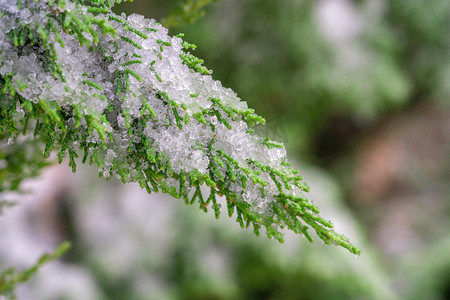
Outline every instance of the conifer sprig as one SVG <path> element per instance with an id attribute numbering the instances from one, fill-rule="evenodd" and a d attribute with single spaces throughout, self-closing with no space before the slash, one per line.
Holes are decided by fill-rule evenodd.
<path id="1" fill-rule="evenodd" d="M 0 4 L 2 19 L 0 30 L 7 38 L 0 41 L 0 133 L 14 141 L 20 132 L 27 134 L 33 132 L 36 139 L 45 143 L 44 158 L 55 150 L 60 163 L 67 156 L 74 173 L 78 156 L 82 157 L 82 162 L 98 166 L 99 175 L 108 178 L 115 176 L 124 182 L 137 182 L 150 193 L 160 191 L 185 200 L 187 204 L 199 203 L 202 210 L 213 209 L 217 218 L 221 209 L 216 196 L 224 196 L 230 217 L 235 214 L 242 227 L 252 225 L 257 235 L 264 226 L 267 235 L 283 241 L 281 229 L 287 228 L 312 240 L 308 230 L 312 228 L 325 243 L 339 245 L 356 254 L 360 252 L 345 237 L 334 232 L 332 224 L 319 216 L 319 210 L 304 195 L 309 189 L 296 170 L 290 167 L 282 144 L 259 137 L 250 128 L 265 121 L 231 91 L 212 79 L 202 60 L 187 52 L 196 46 L 182 41 L 181 36 L 169 37 L 166 29 L 156 22 L 137 15 L 119 16 L 109 11 L 115 1 L 59 1 L 9 0 Z M 207 198 L 201 193 L 203 188 L 210 189 Z M 27 19 L 21 19 L 20 15 L 28 15 Z"/>

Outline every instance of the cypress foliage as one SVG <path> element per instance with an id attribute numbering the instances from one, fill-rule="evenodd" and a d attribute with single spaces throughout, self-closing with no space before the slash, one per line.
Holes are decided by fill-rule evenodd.
<path id="1" fill-rule="evenodd" d="M 25 147 L 24 140 L 44 143 L 43 157 L 48 158 L 51 152 L 56 152 L 60 163 L 67 157 L 71 168 L 75 173 L 78 161 L 97 166 L 100 175 L 107 179 L 114 176 L 125 182 L 136 182 L 150 193 L 162 191 L 191 204 L 197 203 L 205 212 L 210 208 L 219 216 L 220 205 L 216 197 L 224 195 L 230 217 L 235 215 L 238 223 L 243 227 L 252 225 L 256 235 L 263 227 L 268 237 L 283 241 L 281 229 L 287 228 L 312 240 L 311 228 L 325 244 L 338 244 L 356 255 L 361 252 L 343 236 L 333 231 L 333 224 L 319 216 L 319 210 L 304 194 L 310 190 L 297 171 L 291 167 L 282 144 L 256 135 L 251 127 L 265 121 L 236 96 L 234 92 L 212 79 L 210 70 L 203 66 L 203 60 L 196 57 L 189 51 L 196 47 L 182 40 L 182 35 L 168 36 L 168 30 L 155 21 L 138 15 L 120 16 L 111 12 L 111 6 L 121 1 L 105 0 L 86 1 L 42 0 L 7 0 L 0 3 L 0 134 L 5 142 Z M 3 191 L 11 187 L 17 188 L 17 184 L 5 185 L 6 178 L 2 178 Z M 210 190 L 206 198 L 201 191 L 202 187 Z M 199 2 L 200 8 L 211 1 Z"/>

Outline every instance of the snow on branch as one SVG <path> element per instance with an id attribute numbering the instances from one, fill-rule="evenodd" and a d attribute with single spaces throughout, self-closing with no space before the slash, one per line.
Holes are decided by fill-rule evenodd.
<path id="1" fill-rule="evenodd" d="M 212 207 L 218 217 L 220 206 L 215 197 L 225 195 L 229 216 L 235 213 L 241 226 L 253 225 L 256 235 L 263 226 L 268 236 L 283 240 L 280 230 L 286 227 L 313 240 L 308 231 L 311 227 L 325 243 L 341 245 L 353 253 L 360 253 L 345 237 L 334 232 L 332 224 L 319 216 L 319 210 L 303 194 L 309 190 L 296 169 L 291 168 L 282 144 L 260 137 L 253 133 L 252 126 L 265 121 L 238 98 L 236 94 L 211 77 L 211 71 L 202 65 L 203 61 L 188 52 L 196 46 L 182 41 L 181 36 L 168 36 L 168 30 L 154 20 L 138 15 L 116 15 L 110 11 L 114 1 L 103 0 L 87 1 L 15 0 L 2 0 L 0 4 L 0 108 L 1 112 L 0 133 L 14 139 L 21 132 L 34 132 L 35 138 L 45 142 L 44 157 L 56 150 L 60 163 L 68 154 L 70 166 L 75 170 L 78 155 L 82 156 L 82 161 L 97 165 L 100 175 L 106 178 L 116 176 L 124 182 L 137 182 L 150 193 L 161 191 L 191 203 L 197 202 L 204 211 Z M 209 187 L 209 197 L 204 197 L 200 190 L 203 185 Z"/>

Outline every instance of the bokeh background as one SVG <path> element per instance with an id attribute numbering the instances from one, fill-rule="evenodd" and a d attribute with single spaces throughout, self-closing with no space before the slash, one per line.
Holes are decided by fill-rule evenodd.
<path id="1" fill-rule="evenodd" d="M 204 59 L 216 79 L 235 91 L 268 122 L 257 131 L 284 143 L 291 158 L 311 187 L 310 198 L 321 207 L 323 215 L 334 222 L 338 232 L 344 233 L 364 251 L 358 258 L 339 248 L 305 242 L 301 237 L 287 233 L 285 245 L 263 237 L 257 238 L 223 214 L 220 220 L 180 201 L 161 195 L 148 195 L 136 185 L 98 179 L 96 169 L 84 166 L 74 175 L 66 164 L 46 168 L 39 178 L 24 182 L 23 189 L 29 192 L 21 196 L 16 206 L 7 209 L 0 217 L 0 267 L 28 268 L 43 252 L 52 250 L 63 240 L 71 240 L 75 247 L 62 259 L 44 267 L 30 282 L 18 287 L 17 299 L 193 299 L 216 300 L 235 299 L 450 299 L 450 1 L 446 0 L 316 0 L 220 0 L 205 6 L 205 16 L 187 20 L 166 18 L 180 5 L 178 0 L 137 0 L 116 7 L 116 12 L 139 13 L 170 25 L 170 34 L 185 33 L 185 40 L 197 45 L 196 55 Z"/>

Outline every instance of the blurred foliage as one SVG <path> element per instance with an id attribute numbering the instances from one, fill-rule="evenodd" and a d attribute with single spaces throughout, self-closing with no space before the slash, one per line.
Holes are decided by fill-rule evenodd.
<path id="1" fill-rule="evenodd" d="M 414 288 L 407 290 L 405 294 L 407 299 L 450 299 L 450 238 L 448 237 L 440 241 L 435 242 L 427 249 L 420 251 L 415 256 L 408 255 L 399 269 L 403 274 L 408 274 L 405 276 L 399 277 L 402 285 L 409 282 Z"/>
<path id="2" fill-rule="evenodd" d="M 60 257 L 65 253 L 71 248 L 71 244 L 68 242 L 62 242 L 58 247 L 53 253 L 49 254 L 44 254 L 39 258 L 38 262 L 27 270 L 17 272 L 14 268 L 12 268 L 5 270 L 0 273 L 0 295 L 5 295 L 9 299 L 15 299 L 14 291 L 17 285 L 21 283 L 27 282 L 43 265 L 48 263 Z"/>
<path id="3" fill-rule="evenodd" d="M 216 2 L 219 0 L 185 0 L 179 4 L 175 9 L 170 12 L 168 16 L 161 21 L 162 25 L 167 28 L 172 28 L 170 27 L 178 26 L 184 24 L 192 24 L 196 21 L 201 18 L 205 15 L 204 7 L 212 3 L 212 2 Z"/>
<path id="4" fill-rule="evenodd" d="M 450 2 L 445 0 L 438 0 L 428 1 L 425 8 L 423 2 L 416 0 L 411 1 L 407 0 L 401 0 L 399 1 L 393 1 L 388 3 L 388 9 L 383 24 L 395 39 L 395 46 L 398 50 L 391 56 L 398 62 L 408 78 L 413 88 L 411 101 L 436 100 L 444 100 L 448 101 L 450 94 L 449 84 L 450 56 L 450 36 L 447 31 L 450 30 Z M 383 36 L 387 36 L 387 32 L 380 32 L 377 40 L 381 40 Z"/>

